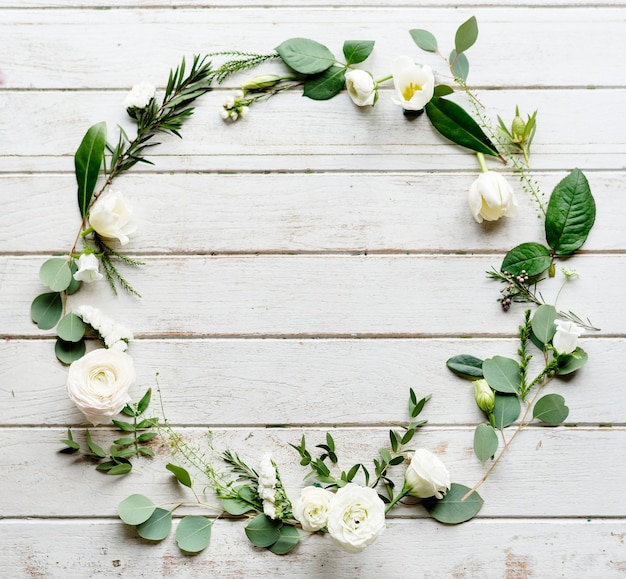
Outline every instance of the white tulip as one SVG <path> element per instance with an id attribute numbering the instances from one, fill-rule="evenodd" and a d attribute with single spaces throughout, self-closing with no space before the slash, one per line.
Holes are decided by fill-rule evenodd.
<path id="1" fill-rule="evenodd" d="M 122 245 L 126 245 L 129 240 L 128 235 L 133 233 L 137 229 L 132 220 L 132 209 L 122 194 L 109 188 L 94 204 L 90 210 L 89 217 L 90 226 L 101 236 L 105 238 L 117 238 Z"/>
<path id="2" fill-rule="evenodd" d="M 94 254 L 88 253 L 90 254 L 81 254 L 78 260 L 78 269 L 73 276 L 76 281 L 82 281 L 88 283 L 101 280 L 103 276 L 99 271 L 99 260 Z"/>
<path id="3" fill-rule="evenodd" d="M 511 187 L 505 178 L 501 175 L 492 171 L 482 172 L 472 184 L 469 191 L 468 199 L 471 212 L 477 222 L 481 223 L 485 220 L 490 221 L 494 221 L 506 215 L 513 216 L 517 211 L 518 204 L 514 193 Z"/>
<path id="4" fill-rule="evenodd" d="M 345 76 L 345 82 L 348 93 L 352 101 L 359 106 L 374 106 L 377 94 L 376 89 L 376 84 L 371 74 L 366 71 L 354 69 L 347 72 Z"/>
<path id="5" fill-rule="evenodd" d="M 442 461 L 436 455 L 425 449 L 420 449 L 415 451 L 411 461 L 405 473 L 405 487 L 409 489 L 409 494 L 419 498 L 428 498 L 433 496 L 439 499 L 443 498 L 443 494 L 450 488 L 451 484 L 449 473 Z"/>
<path id="6" fill-rule="evenodd" d="M 578 337 L 584 333 L 584 328 L 574 323 L 574 322 L 557 319 L 555 322 L 557 329 L 552 341 L 552 344 L 556 351 L 561 354 L 568 354 L 573 352 L 576 350 L 578 343 Z"/>
<path id="7" fill-rule="evenodd" d="M 395 94 L 394 103 L 400 105 L 403 109 L 415 111 L 421 110 L 433 98 L 435 81 L 434 75 L 430 67 L 426 65 L 422 66 L 416 65 L 410 57 L 406 56 L 400 56 L 392 63 L 392 72 L 395 90 Z"/>

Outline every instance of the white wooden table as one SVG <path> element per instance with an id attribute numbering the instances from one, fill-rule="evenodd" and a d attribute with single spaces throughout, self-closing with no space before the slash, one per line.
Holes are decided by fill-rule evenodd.
<path id="1" fill-rule="evenodd" d="M 626 575 L 626 397 L 624 393 L 626 237 L 624 187 L 626 148 L 626 2 L 597 0 L 505 2 L 394 0 L 331 1 L 139 0 L 0 0 L 0 294 L 3 300 L 0 318 L 0 575 L 4 577 L 433 577 L 618 577 Z M 284 558 L 253 548 L 246 540 L 241 522 L 218 520 L 209 549 L 195 557 L 181 557 L 172 539 L 148 546 L 115 517 L 118 501 L 136 491 L 164 501 L 180 494 L 163 466 L 171 459 L 165 448 L 128 478 L 116 479 L 96 473 L 90 463 L 58 454 L 67 425 L 79 432 L 84 420 L 65 395 L 66 368 L 54 360 L 52 332 L 42 333 L 28 318 L 30 302 L 41 291 L 36 272 L 47 254 L 68 251 L 78 222 L 72 156 L 87 127 L 101 120 L 130 127 L 121 103 L 129 86 L 145 78 L 162 87 L 168 72 L 185 55 L 230 49 L 266 52 L 293 35 L 317 39 L 339 55 L 344 38 L 374 39 L 378 44 L 366 67 L 383 77 L 395 55 L 408 54 L 440 68 L 440 62 L 417 50 L 406 30 L 425 27 L 450 49 L 455 28 L 475 14 L 481 35 L 470 53 L 470 80 L 491 112 L 510 118 L 517 103 L 524 112 L 540 109 L 531 164 L 547 193 L 574 166 L 586 172 L 598 205 L 597 222 L 582 251 L 567 264 L 582 274 L 562 295 L 560 305 L 588 317 L 603 330 L 583 338 L 590 362 L 573 380 L 557 385 L 571 410 L 565 427 L 528 427 L 481 490 L 486 503 L 476 519 L 456 527 L 442 527 L 418 509 L 399 508 L 377 543 L 359 555 L 348 555 L 323 537 L 313 536 Z M 358 110 L 344 94 L 327 103 L 312 102 L 295 91 L 253 108 L 249 118 L 228 127 L 219 117 L 219 106 L 237 83 L 233 80 L 202 99 L 180 142 L 170 137 L 151 152 L 155 167 L 138 167 L 118 179 L 142 223 L 128 250 L 148 263 L 130 274 L 144 298 L 113 297 L 104 285 L 80 293 L 131 327 L 137 335 L 129 350 L 138 367 L 137 397 L 159 377 L 169 422 L 199 442 L 209 426 L 219 448 L 230 446 L 251 461 L 271 449 L 295 498 L 303 473 L 288 442 L 319 439 L 330 428 L 346 460 L 369 460 L 386 441 L 389 424 L 405 420 L 408 388 L 434 396 L 424 414 L 429 421 L 416 440 L 442 457 L 456 481 L 471 485 L 482 475 L 472 451 L 472 431 L 482 417 L 473 404 L 471 387 L 447 371 L 444 360 L 457 353 L 514 355 L 523 306 L 505 315 L 496 303 L 499 287 L 483 275 L 516 243 L 543 240 L 542 226 L 527 195 L 518 186 L 519 216 L 490 225 L 476 225 L 466 206 L 466 191 L 479 172 L 475 157 L 439 137 L 425 121 L 405 122 L 385 89 L 375 109 Z"/>

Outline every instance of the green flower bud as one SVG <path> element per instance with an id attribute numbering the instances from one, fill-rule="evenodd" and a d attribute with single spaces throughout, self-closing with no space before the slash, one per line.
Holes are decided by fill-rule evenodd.
<path id="1" fill-rule="evenodd" d="M 511 133 L 513 138 L 513 142 L 518 143 L 524 143 L 524 135 L 526 124 L 522 117 L 518 115 L 513 119 L 512 124 Z"/>
<path id="2" fill-rule="evenodd" d="M 260 75 L 253 78 L 247 82 L 243 84 L 241 88 L 244 90 L 260 90 L 271 87 L 275 85 L 283 79 L 283 77 L 278 75 L 267 74 L 265 75 Z"/>
<path id="3" fill-rule="evenodd" d="M 491 413 L 495 406 L 495 393 L 485 379 L 481 379 L 473 381 L 475 401 L 476 401 L 478 407 L 483 411 L 487 413 Z"/>

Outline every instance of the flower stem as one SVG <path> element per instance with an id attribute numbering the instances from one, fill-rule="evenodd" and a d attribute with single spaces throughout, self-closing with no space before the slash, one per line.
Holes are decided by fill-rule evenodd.
<path id="1" fill-rule="evenodd" d="M 488 168 L 487 168 L 485 159 L 484 154 L 480 152 L 476 152 L 476 155 L 482 172 L 484 173 L 488 172 Z"/>
<path id="2" fill-rule="evenodd" d="M 410 489 L 409 489 L 405 487 L 387 506 L 385 510 L 385 514 L 386 514 L 403 498 L 408 495 Z"/>
<path id="3" fill-rule="evenodd" d="M 393 77 L 394 76 L 390 74 L 390 75 L 385 76 L 375 81 L 375 85 L 377 86 L 382 83 L 392 79 Z"/>

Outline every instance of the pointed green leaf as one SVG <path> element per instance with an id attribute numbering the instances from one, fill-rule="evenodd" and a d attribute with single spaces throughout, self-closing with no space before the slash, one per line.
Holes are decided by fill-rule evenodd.
<path id="1" fill-rule="evenodd" d="M 277 555 L 281 555 L 286 554 L 293 550 L 296 547 L 300 540 L 300 536 L 298 530 L 294 526 L 288 525 L 283 525 L 280 529 L 280 535 L 277 541 L 269 547 L 269 551 Z"/>
<path id="2" fill-rule="evenodd" d="M 61 292 L 67 289 L 72 280 L 72 275 L 68 260 L 64 258 L 52 258 L 43 263 L 39 271 L 39 275 L 41 282 L 55 292 Z"/>
<path id="3" fill-rule="evenodd" d="M 493 427 L 485 423 L 477 425 L 474 435 L 474 451 L 481 464 L 493 457 L 498 447 L 498 437 Z"/>
<path id="4" fill-rule="evenodd" d="M 343 47 L 343 52 L 347 65 L 357 64 L 366 60 L 372 52 L 374 48 L 375 41 L 363 40 L 345 40 Z"/>
<path id="5" fill-rule="evenodd" d="M 92 440 L 89 430 L 86 430 L 86 441 L 89 449 L 94 456 L 100 458 L 106 458 L 106 452 L 98 445 Z"/>
<path id="6" fill-rule="evenodd" d="M 140 537 L 148 540 L 159 541 L 167 537 L 171 529 L 172 523 L 172 512 L 161 508 L 156 508 L 149 519 L 137 526 L 137 531 Z"/>
<path id="7" fill-rule="evenodd" d="M 409 32 L 413 40 L 418 47 L 425 51 L 432 52 L 436 52 L 438 47 L 437 41 L 434 35 L 426 30 L 420 29 L 410 29 Z"/>
<path id="8" fill-rule="evenodd" d="M 483 377 L 482 364 L 483 366 L 483 360 L 471 355 L 457 355 L 448 359 L 446 363 L 447 366 L 450 370 L 463 377 L 474 379 Z"/>
<path id="9" fill-rule="evenodd" d="M 455 39 L 455 49 L 457 53 L 461 53 L 469 49 L 476 42 L 478 35 L 477 19 L 473 16 L 467 20 L 467 21 L 460 25 L 456 32 Z"/>
<path id="10" fill-rule="evenodd" d="M 196 553 L 200 552 L 206 548 L 210 542 L 212 522 L 207 518 L 203 516 L 186 516 L 179 522 L 176 532 L 176 542 L 181 550 L 190 553 Z"/>
<path id="11" fill-rule="evenodd" d="M 255 546 L 264 548 L 274 544 L 280 538 L 280 528 L 282 521 L 275 521 L 271 519 L 264 514 L 259 514 L 251 520 L 245 528 L 245 533 L 248 538 Z"/>
<path id="12" fill-rule="evenodd" d="M 455 103 L 444 98 L 434 97 L 425 106 L 426 113 L 434 128 L 445 137 L 454 142 L 471 150 L 494 156 L 499 156 L 497 149 L 473 118 L 461 107 Z"/>
<path id="13" fill-rule="evenodd" d="M 151 398 L 151 392 L 152 392 L 151 388 L 149 388 L 137 405 L 138 414 L 142 414 L 146 411 L 149 406 Z"/>
<path id="14" fill-rule="evenodd" d="M 539 243 L 533 242 L 529 242 L 518 245 L 507 253 L 501 265 L 501 271 L 514 275 L 520 275 L 524 270 L 529 277 L 535 277 L 546 271 L 552 262 L 549 249 Z"/>
<path id="15" fill-rule="evenodd" d="M 119 463 L 107 470 L 107 475 L 124 475 L 129 473 L 132 469 L 132 465 L 129 463 Z"/>
<path id="16" fill-rule="evenodd" d="M 434 519 L 442 523 L 449 524 L 458 524 L 471 519 L 478 513 L 482 506 L 484 501 L 476 491 L 472 492 L 463 502 L 462 498 L 471 490 L 467 487 L 457 483 L 452 483 L 451 487 L 441 500 L 428 500 L 423 503 L 426 509 Z"/>
<path id="17" fill-rule="evenodd" d="M 175 465 L 171 463 L 166 464 L 166 469 L 173 473 L 179 483 L 189 488 L 192 488 L 193 482 L 190 475 L 188 471 L 182 467 Z"/>
<path id="18" fill-rule="evenodd" d="M 546 237 L 548 244 L 557 254 L 568 255 L 580 248 L 584 243 L 595 221 L 596 209 L 595 202 L 590 190 L 589 184 L 585 176 L 579 169 L 575 169 L 556 186 L 550 198 L 546 215 L 545 225 Z"/>
<path id="19" fill-rule="evenodd" d="M 456 77 L 460 79 L 464 82 L 466 82 L 469 74 L 469 62 L 467 58 L 464 53 L 458 53 L 454 49 L 449 56 L 449 62 L 451 69 Z"/>
<path id="20" fill-rule="evenodd" d="M 581 348 L 578 346 L 574 352 L 567 354 L 559 354 L 557 358 L 558 367 L 557 374 L 562 375 L 570 374 L 584 366 L 588 360 L 588 354 Z"/>
<path id="21" fill-rule="evenodd" d="M 495 405 L 493 413 L 495 428 L 502 430 L 515 422 L 518 418 L 521 412 L 521 405 L 519 397 L 515 395 L 504 395 L 496 393 L 495 398 Z"/>
<path id="22" fill-rule="evenodd" d="M 346 69 L 342 67 L 332 66 L 321 74 L 310 78 L 304 81 L 303 95 L 314 100 L 327 100 L 337 95 L 342 89 L 345 83 L 345 75 Z"/>
<path id="23" fill-rule="evenodd" d="M 489 386 L 498 392 L 505 393 L 518 393 L 520 384 L 520 368 L 518 363 L 513 359 L 501 356 L 495 356 L 485 360 L 482 367 L 485 380 L 488 382 Z"/>
<path id="24" fill-rule="evenodd" d="M 85 325 L 80 317 L 73 313 L 69 313 L 61 319 L 57 327 L 57 335 L 63 340 L 67 342 L 77 342 L 81 340 L 85 333 Z"/>
<path id="25" fill-rule="evenodd" d="M 299 73 L 307 75 L 311 75 L 320 73 L 332 66 L 335 62 L 334 56 L 327 47 L 315 41 L 304 38 L 292 38 L 282 43 L 275 49 L 285 64 Z"/>
<path id="26" fill-rule="evenodd" d="M 106 122 L 100 122 L 89 128 L 75 154 L 75 170 L 78 187 L 78 203 L 82 218 L 86 216 L 97 181 L 100 170 L 103 163 L 105 146 L 106 146 Z"/>
<path id="27" fill-rule="evenodd" d="M 537 419 L 551 426 L 556 426 L 562 423 L 567 417 L 569 413 L 569 409 L 565 404 L 563 396 L 556 394 L 548 394 L 539 399 L 533 408 L 533 418 Z"/>
<path id="28" fill-rule="evenodd" d="M 544 344 L 550 343 L 556 331 L 555 320 L 559 317 L 554 306 L 546 304 L 543 305 L 539 306 L 533 315 L 531 322 L 532 330 L 537 339 Z"/>
<path id="29" fill-rule="evenodd" d="M 57 323 L 61 317 L 63 312 L 63 305 L 60 293 L 54 292 L 41 294 L 34 299 L 31 305 L 31 317 L 41 330 L 46 330 L 53 328 Z"/>
<path id="30" fill-rule="evenodd" d="M 146 496 L 139 494 L 133 494 L 122 501 L 118 506 L 118 514 L 123 522 L 130 525 L 138 525 L 148 520 L 152 516 L 157 506 Z"/>

